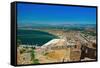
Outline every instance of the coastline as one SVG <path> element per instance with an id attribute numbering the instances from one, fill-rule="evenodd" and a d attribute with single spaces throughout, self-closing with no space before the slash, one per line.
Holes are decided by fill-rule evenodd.
<path id="1" fill-rule="evenodd" d="M 50 41 L 50 40 L 52 40 L 52 39 L 57 39 L 58 37 L 58 36 L 51 33 L 47 32 L 43 30 L 43 31 L 40 31 L 40 30 L 34 30 L 34 29 L 19 29 L 20 32 L 19 33 L 22 32 L 23 34 L 19 34 L 17 35 L 19 38 L 20 41 L 22 39 L 23 40 L 21 45 L 31 45 L 32 47 L 33 45 L 41 46 Z M 29 32 L 31 32 L 31 34 L 28 34 L 28 31 L 27 30 L 33 30 L 33 31 L 29 31 Z M 25 35 L 24 32 L 22 32 L 23 30 L 26 30 L 27 32 L 25 32 Z M 26 43 L 26 41 L 28 42 L 28 41 L 31 41 L 31 42 L 29 42 L 29 44 Z M 22 30 L 21 32 L 20 30 Z M 25 41 L 25 44 L 24 41 Z M 41 36 L 39 37 L 39 36 Z M 27 40 L 25 41 L 25 40 Z M 41 41 L 39 42 L 39 41 Z M 44 41 L 42 42 L 42 41 Z M 29 36 L 29 37 L 28 36 Z M 24 39 L 24 40 L 23 39 Z M 35 43 L 34 42 L 35 42 Z M 42 44 L 43 43 L 43 44 Z"/>

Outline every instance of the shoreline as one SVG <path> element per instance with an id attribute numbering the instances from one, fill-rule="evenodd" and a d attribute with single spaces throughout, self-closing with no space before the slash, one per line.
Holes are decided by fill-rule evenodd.
<path id="1" fill-rule="evenodd" d="M 57 40 L 61 40 L 59 39 L 53 39 L 44 44 L 40 46 L 36 45 L 28 45 L 22 44 L 18 46 L 27 47 L 39 47 L 43 48 L 44 47 Z"/>
<path id="2" fill-rule="evenodd" d="M 34 46 L 34 45 L 41 46 L 44 45 L 46 43 L 52 40 L 52 39 L 58 39 L 60 37 L 55 34 L 54 34 L 48 31 L 45 31 L 45 30 L 38 30 L 38 29 L 19 29 L 19 30 L 33 30 L 33 32 L 35 31 L 38 31 L 42 33 L 43 32 L 43 35 L 45 35 L 44 33 L 47 33 L 48 36 L 44 38 L 48 38 L 47 40 L 49 41 L 46 41 L 46 39 L 43 40 L 47 42 L 43 43 L 42 45 L 40 45 L 40 43 L 37 44 L 25 44 L 25 43 L 23 43 L 19 45 L 31 45 L 31 46 Z M 33 42 L 34 42 L 34 40 L 37 41 L 34 39 L 34 37 L 33 37 Z M 33 33 L 33 36 L 34 36 L 34 33 Z M 49 36 L 52 38 L 49 38 Z M 41 37 L 40 39 L 42 39 Z M 43 41 L 41 40 L 41 41 Z M 19 35 L 20 35 L 20 34 Z M 38 35 L 37 35 L 38 36 Z M 38 38 L 37 39 L 38 39 Z M 49 39 L 49 40 L 48 39 Z M 38 45 L 39 44 L 39 45 Z"/>

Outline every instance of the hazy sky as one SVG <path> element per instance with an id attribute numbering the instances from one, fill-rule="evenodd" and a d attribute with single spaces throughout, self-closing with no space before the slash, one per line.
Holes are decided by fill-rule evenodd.
<path id="1" fill-rule="evenodd" d="M 46 5 L 32 4 L 18 3 L 17 6 L 17 15 L 18 13 L 17 17 L 18 23 L 33 23 L 48 24 L 95 24 L 96 22 L 96 8 L 84 7 L 68 6 L 62 6 Z"/>

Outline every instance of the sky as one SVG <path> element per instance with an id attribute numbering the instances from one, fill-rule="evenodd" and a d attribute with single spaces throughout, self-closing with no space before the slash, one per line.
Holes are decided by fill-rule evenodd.
<path id="1" fill-rule="evenodd" d="M 67 6 L 51 5 L 35 4 L 21 3 L 17 3 L 17 20 L 19 24 L 24 23 L 28 23 L 26 24 L 31 23 L 35 24 L 33 23 L 42 24 L 96 24 L 96 8 L 86 7 L 81 7 L 71 6 Z"/>

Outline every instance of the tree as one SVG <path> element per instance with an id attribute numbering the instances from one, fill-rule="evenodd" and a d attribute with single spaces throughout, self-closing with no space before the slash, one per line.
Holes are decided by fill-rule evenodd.
<path id="1" fill-rule="evenodd" d="M 33 49 L 32 48 L 31 56 L 31 60 L 34 60 L 35 58 L 35 54 L 33 53 L 35 53 Z"/>

